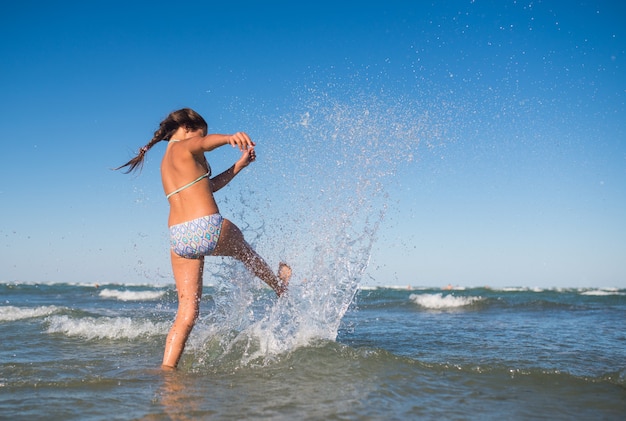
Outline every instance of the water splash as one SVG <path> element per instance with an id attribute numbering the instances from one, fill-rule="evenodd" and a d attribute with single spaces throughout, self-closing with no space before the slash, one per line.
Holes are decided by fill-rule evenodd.
<path id="1" fill-rule="evenodd" d="M 294 271 L 289 295 L 275 302 L 252 291 L 249 285 L 259 285 L 237 264 L 227 261 L 217 266 L 207 261 L 208 272 L 218 285 L 214 310 L 207 318 L 201 348 L 221 360 L 229 353 L 245 365 L 254 362 L 266 363 L 286 352 L 321 341 L 335 341 L 344 313 L 351 305 L 369 261 L 372 249 L 389 201 L 387 188 L 399 166 L 413 162 L 423 141 L 428 148 L 443 137 L 442 125 L 433 121 L 430 112 L 414 102 L 359 95 L 340 100 L 323 93 L 308 91 L 300 108 L 277 117 L 275 122 L 264 122 L 270 129 L 258 142 L 266 147 L 263 154 L 266 164 L 258 182 L 265 187 L 260 192 L 254 182 L 240 192 L 239 200 L 225 200 L 220 209 L 241 227 L 249 241 L 269 262 L 288 261 Z"/>

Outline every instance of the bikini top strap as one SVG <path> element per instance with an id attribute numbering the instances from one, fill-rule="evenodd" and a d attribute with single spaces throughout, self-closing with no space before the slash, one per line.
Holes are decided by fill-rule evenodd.
<path id="1" fill-rule="evenodd" d="M 196 179 L 189 183 L 181 187 L 166 195 L 166 199 L 168 199 L 173 195 L 180 192 L 185 189 L 189 187 L 190 187 L 204 178 L 209 177 L 210 175 L 210 171 L 204 174 L 203 174 Z"/>

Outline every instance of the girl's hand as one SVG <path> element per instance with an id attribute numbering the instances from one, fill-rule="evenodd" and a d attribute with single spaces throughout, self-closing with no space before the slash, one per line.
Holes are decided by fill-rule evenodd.
<path id="1" fill-rule="evenodd" d="M 237 161 L 236 166 L 242 169 L 246 167 L 252 162 L 256 161 L 256 154 L 254 148 L 255 147 L 252 147 L 248 149 L 243 151 L 242 154 L 241 158 Z"/>
<path id="2" fill-rule="evenodd" d="M 242 151 L 247 151 L 255 146 L 255 144 L 246 133 L 242 132 L 237 132 L 229 137 L 229 141 L 230 145 L 234 147 L 238 147 Z"/>

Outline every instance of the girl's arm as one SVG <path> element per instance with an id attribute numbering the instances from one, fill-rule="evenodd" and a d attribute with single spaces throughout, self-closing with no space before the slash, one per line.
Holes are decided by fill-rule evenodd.
<path id="1" fill-rule="evenodd" d="M 252 162 L 257 158 L 253 147 L 248 149 L 243 151 L 241 158 L 232 166 L 230 168 L 214 177 L 211 180 L 211 186 L 213 193 L 219 190 L 225 186 L 244 168 L 248 166 Z"/>
<path id="2" fill-rule="evenodd" d="M 238 132 L 232 135 L 216 134 L 212 134 L 202 137 L 197 137 L 189 139 L 188 146 L 189 149 L 192 154 L 199 154 L 211 151 L 219 147 L 229 144 L 234 147 L 238 147 L 242 151 L 246 151 L 255 146 L 255 144 L 245 132 Z"/>

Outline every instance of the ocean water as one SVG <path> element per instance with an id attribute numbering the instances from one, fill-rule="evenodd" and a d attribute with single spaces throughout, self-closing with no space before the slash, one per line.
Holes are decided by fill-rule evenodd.
<path id="1" fill-rule="evenodd" d="M 160 371 L 164 340 L 177 308 L 174 286 L 0 283 L 0 419 L 90 420 L 267 419 L 285 420 L 302 419 L 590 419 L 623 420 L 626 413 L 626 289 L 500 289 L 356 288 L 353 295 L 330 289 L 320 294 L 318 279 L 295 281 L 288 297 L 279 300 L 256 281 L 205 287 L 201 315 L 177 372 Z"/>
<path id="2" fill-rule="evenodd" d="M 292 139 L 287 155 L 281 142 L 258 142 L 266 147 L 261 193 L 254 181 L 220 199 L 220 212 L 240 226 L 249 242 L 274 266 L 280 259 L 291 263 L 294 273 L 288 296 L 278 299 L 238 263 L 216 258 L 206 259 L 205 283 L 200 320 L 192 333 L 177 372 L 159 370 L 165 338 L 176 313 L 176 292 L 171 284 L 64 284 L 0 283 L 0 418 L 34 420 L 137 420 L 258 419 L 265 420 L 548 419 L 623 420 L 626 413 L 626 289 L 515 289 L 365 288 L 362 281 L 388 208 L 394 206 L 388 189 L 398 171 L 418 158 L 421 148 L 447 141 L 455 110 L 424 107 L 421 102 L 361 94 L 346 102 L 314 89 L 304 93 L 300 108 L 267 125 L 269 132 L 257 131 L 260 139 Z"/>

